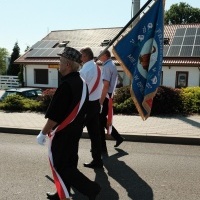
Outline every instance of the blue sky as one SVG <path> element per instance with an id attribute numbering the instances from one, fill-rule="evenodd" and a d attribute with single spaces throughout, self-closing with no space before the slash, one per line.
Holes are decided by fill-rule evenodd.
<path id="1" fill-rule="evenodd" d="M 38 41 L 47 35 L 50 31 L 57 30 L 85 29 L 96 28 L 119 27 L 124 27 L 131 18 L 131 10 L 132 0 L 55 0 L 38 0 L 30 1 L 24 0 L 0 0 L 1 11 L 0 12 L 0 22 L 1 26 L 0 33 L 0 47 L 5 48 L 11 53 L 15 43 L 17 41 L 22 55 L 27 45 L 31 46 Z M 195 8 L 200 8 L 200 0 L 185 0 L 181 1 L 175 0 L 166 0 L 165 10 L 168 10 L 172 4 L 184 2 Z M 140 2 L 141 8 L 147 0 L 141 0 Z"/>

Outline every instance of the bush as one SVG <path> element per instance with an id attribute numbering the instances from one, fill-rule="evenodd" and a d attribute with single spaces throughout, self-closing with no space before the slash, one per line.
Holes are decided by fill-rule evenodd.
<path id="1" fill-rule="evenodd" d="M 154 98 L 151 112 L 151 116 L 167 114 L 187 114 L 200 113 L 200 87 L 191 87 L 179 89 L 175 89 L 170 87 L 160 86 L 157 91 L 156 95 Z M 46 111 L 51 100 L 56 90 L 57 89 L 48 89 L 43 92 L 43 95 L 36 100 L 28 99 L 24 97 L 16 95 L 8 96 L 4 101 L 0 102 L 0 110 L 17 111 Z M 118 89 L 115 94 L 113 100 L 114 104 L 113 105 L 113 109 L 115 114 L 138 114 L 138 112 L 130 94 L 130 86 L 126 86 Z"/>
<path id="2" fill-rule="evenodd" d="M 169 114 L 185 114 L 200 113 L 200 87 L 192 87 L 184 88 L 180 89 L 163 86 L 159 86 L 156 94 L 153 100 L 153 103 L 151 112 L 151 116 Z M 130 94 L 130 86 L 126 86 L 117 90 L 114 96 L 114 113 L 119 114 L 119 113 L 124 114 L 138 114 L 138 112 L 134 104 Z"/>
<path id="3" fill-rule="evenodd" d="M 191 114 L 192 113 L 200 113 L 200 87 L 189 87 L 187 88 L 182 88 L 181 95 L 183 105 L 184 109 L 184 112 L 187 113 Z"/>
<path id="4" fill-rule="evenodd" d="M 131 97 L 129 97 L 129 98 L 124 101 L 124 102 L 119 104 L 115 103 L 114 102 L 113 109 L 115 114 L 133 114 L 138 113 L 138 112 L 135 106 Z"/>
<path id="5" fill-rule="evenodd" d="M 177 89 L 169 87 L 163 86 L 159 86 L 156 94 L 153 100 L 152 110 L 151 111 L 151 115 L 168 114 L 178 114 L 183 113 L 183 106 L 180 95 L 181 89 Z"/>
<path id="6" fill-rule="evenodd" d="M 0 103 L 0 109 L 4 110 L 15 111 L 29 111 L 27 110 L 36 111 L 42 111 L 42 103 L 43 102 L 30 99 L 17 95 L 10 95 L 5 98 L 3 102 Z"/>
<path id="7" fill-rule="evenodd" d="M 130 86 L 123 86 L 125 87 L 118 88 L 115 93 L 113 100 L 113 102 L 118 103 L 116 104 L 124 103 L 124 101 L 125 101 L 129 98 L 131 97 L 130 92 Z"/>

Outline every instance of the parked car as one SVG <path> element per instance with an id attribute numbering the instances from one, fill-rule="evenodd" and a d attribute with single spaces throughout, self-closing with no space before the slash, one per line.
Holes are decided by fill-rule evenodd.
<path id="1" fill-rule="evenodd" d="M 39 88 L 11 88 L 13 89 L 9 89 L 5 90 L 5 91 L 0 98 L 0 101 L 4 100 L 7 96 L 14 95 L 20 95 L 24 97 L 32 99 L 36 99 L 37 97 L 42 95 L 42 90 Z"/>

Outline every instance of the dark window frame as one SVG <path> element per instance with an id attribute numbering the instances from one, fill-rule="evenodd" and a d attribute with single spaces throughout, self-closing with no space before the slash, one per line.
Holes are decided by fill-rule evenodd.
<path id="1" fill-rule="evenodd" d="M 34 84 L 45 84 L 45 85 L 49 84 L 49 80 L 48 71 L 50 70 L 46 69 L 34 69 Z"/>
<path id="2" fill-rule="evenodd" d="M 175 87 L 178 88 L 183 88 L 188 87 L 188 80 L 189 72 L 187 71 L 176 71 L 176 78 Z M 180 80 L 180 77 L 182 74 L 184 78 L 185 75 L 185 84 L 183 83 L 180 82 L 184 82 Z"/>

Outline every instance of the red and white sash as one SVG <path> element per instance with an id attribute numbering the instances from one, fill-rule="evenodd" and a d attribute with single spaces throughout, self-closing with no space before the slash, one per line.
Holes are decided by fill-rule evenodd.
<path id="1" fill-rule="evenodd" d="M 66 118 L 51 134 L 49 138 L 49 147 L 48 154 L 50 163 L 50 167 L 51 167 L 54 180 L 59 197 L 62 200 L 66 200 L 68 197 L 69 199 L 69 193 L 62 179 L 54 167 L 53 158 L 52 154 L 51 149 L 52 142 L 55 135 L 56 134 L 61 130 L 70 124 L 75 119 L 83 105 L 84 104 L 87 92 L 87 89 L 86 84 L 83 80 L 83 87 L 81 100 L 78 103 L 74 108 L 72 111 Z"/>
<path id="2" fill-rule="evenodd" d="M 89 94 L 93 93 L 96 89 L 98 87 L 101 75 L 101 70 L 99 66 L 97 65 L 96 64 L 97 70 L 97 77 L 95 82 L 90 92 L 89 93 Z"/>
<path id="3" fill-rule="evenodd" d="M 107 94 L 107 96 L 106 96 L 108 99 L 109 100 L 108 105 L 108 109 L 107 124 L 107 134 L 111 134 L 112 130 L 113 116 L 113 98 L 115 89 L 117 84 L 118 78 L 117 76 L 115 83 L 111 97 Z"/>

